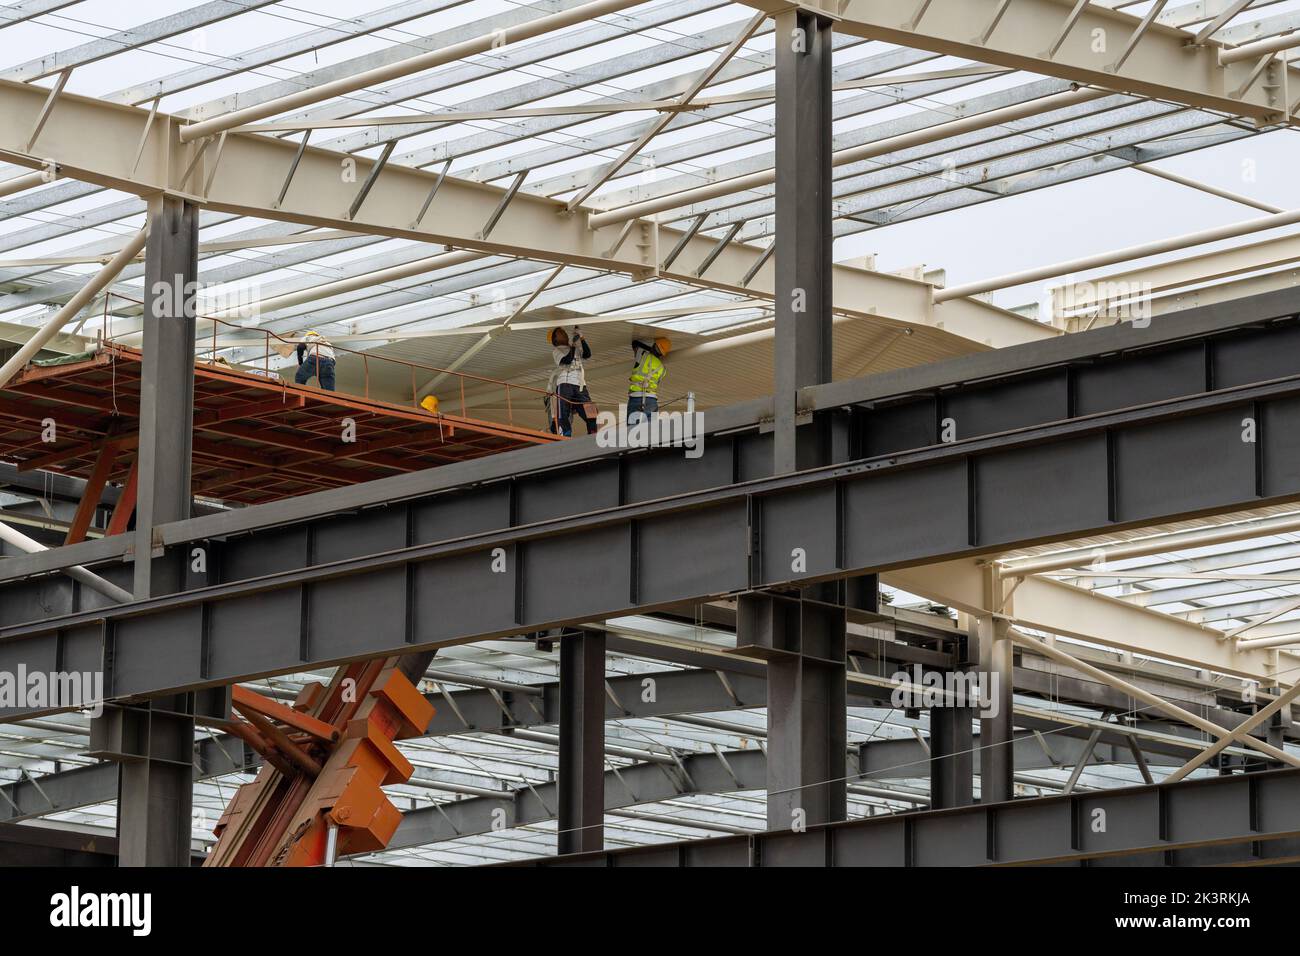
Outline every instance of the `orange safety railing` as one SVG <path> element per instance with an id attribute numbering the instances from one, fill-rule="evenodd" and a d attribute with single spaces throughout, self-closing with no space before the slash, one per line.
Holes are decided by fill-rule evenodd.
<path id="1" fill-rule="evenodd" d="M 545 389 L 386 356 L 376 356 L 329 342 L 327 346 L 337 353 L 343 352 L 360 358 L 364 376 L 364 397 L 370 399 L 370 361 L 405 367 L 409 370 L 413 407 L 428 411 L 419 404 L 417 372 L 453 376 L 457 379 L 460 409 L 459 416 L 467 419 L 466 383 L 501 387 L 504 391 L 508 425 L 513 426 L 514 392 L 522 391 L 540 401 L 551 395 L 553 409 L 558 398 L 554 392 Z M 273 341 L 295 349 L 299 342 L 282 336 L 268 329 L 252 329 L 214 317 L 200 314 L 196 317 L 213 323 L 210 345 L 206 339 L 196 343 L 196 352 L 209 354 L 208 363 L 214 363 L 221 349 L 236 346 L 219 344 L 218 324 L 242 333 L 255 333 L 248 341 L 247 345 L 256 346 L 259 335 L 264 345 L 263 374 L 268 378 L 280 375 L 269 367 Z M 110 344 L 117 339 L 112 329 L 113 316 L 109 306 L 109 299 L 114 297 L 143 306 L 141 300 L 110 291 L 105 297 L 103 341 Z M 319 344 L 317 344 L 315 367 L 319 373 Z M 128 334 L 138 334 L 138 330 L 132 328 Z"/>

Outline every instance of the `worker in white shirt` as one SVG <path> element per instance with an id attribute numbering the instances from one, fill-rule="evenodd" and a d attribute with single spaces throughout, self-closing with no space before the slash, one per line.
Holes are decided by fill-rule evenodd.
<path id="1" fill-rule="evenodd" d="M 571 417 L 576 412 L 586 424 L 588 434 L 595 434 L 597 427 L 595 410 L 586 386 L 584 360 L 591 358 L 592 353 L 589 344 L 576 326 L 571 335 L 560 327 L 555 327 L 550 334 L 555 369 L 552 379 L 555 394 L 551 409 L 551 430 L 567 437 L 572 437 Z"/>
<path id="2" fill-rule="evenodd" d="M 322 389 L 330 391 L 336 391 L 335 371 L 336 367 L 336 355 L 330 343 L 317 330 L 309 330 L 302 341 L 295 347 L 299 365 L 295 377 L 295 382 L 300 385 L 305 384 L 313 377 L 317 378 Z"/>

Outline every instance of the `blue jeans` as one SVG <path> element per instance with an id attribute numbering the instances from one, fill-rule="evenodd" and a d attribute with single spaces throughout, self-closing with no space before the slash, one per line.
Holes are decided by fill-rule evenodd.
<path id="1" fill-rule="evenodd" d="M 305 384 L 314 376 L 318 379 L 322 389 L 335 392 L 335 368 L 336 364 L 334 359 L 324 358 L 319 359 L 319 368 L 317 368 L 318 358 L 311 354 L 299 366 L 295 376 L 295 382 L 300 385 Z"/>
<path id="2" fill-rule="evenodd" d="M 572 437 L 572 415 L 576 414 L 585 422 L 588 434 L 595 434 L 597 423 L 595 418 L 587 416 L 583 404 L 591 400 L 587 388 L 564 382 L 558 386 L 556 396 L 552 399 L 556 404 L 553 423 L 558 425 L 559 433 L 567 437 Z"/>
<path id="3" fill-rule="evenodd" d="M 658 405 L 657 396 L 629 396 L 627 407 L 627 425 L 632 426 L 637 424 L 643 419 L 652 420 Z"/>

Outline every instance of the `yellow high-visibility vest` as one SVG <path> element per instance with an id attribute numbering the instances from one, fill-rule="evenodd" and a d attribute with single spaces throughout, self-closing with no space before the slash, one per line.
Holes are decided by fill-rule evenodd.
<path id="1" fill-rule="evenodd" d="M 659 383 L 666 371 L 662 361 L 651 352 L 643 352 L 641 361 L 637 364 L 629 378 L 629 391 L 630 395 L 656 396 Z"/>

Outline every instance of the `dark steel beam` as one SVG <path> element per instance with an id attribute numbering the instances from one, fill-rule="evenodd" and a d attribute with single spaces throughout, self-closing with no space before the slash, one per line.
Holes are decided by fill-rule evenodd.
<path id="1" fill-rule="evenodd" d="M 117 841 L 114 837 L 61 829 L 0 824 L 0 867 L 114 867 L 117 862 Z"/>
<path id="2" fill-rule="evenodd" d="M 21 470 L 13 463 L 0 462 L 0 489 L 22 494 L 29 494 L 55 501 L 79 503 L 82 499 L 86 483 L 84 479 L 52 473 L 35 473 Z M 116 486 L 109 486 L 103 491 L 102 502 L 105 507 L 115 504 L 120 491 Z"/>
<path id="3" fill-rule="evenodd" d="M 1189 396 L 1300 374 L 1300 333 L 1293 322 L 1269 323 L 1300 313 L 1300 292 L 1297 288 L 1156 318 L 1149 327 L 1137 328 L 1130 323 L 893 372 L 805 388 L 800 403 L 825 418 L 843 419 L 844 408 L 859 411 L 851 431 L 857 454 L 885 455 L 939 442 L 939 421 L 951 417 L 961 442 L 1021 427 L 1064 421 L 1142 403 Z M 165 545 L 174 546 L 256 532 L 262 535 L 283 527 L 451 493 L 463 494 L 466 501 L 498 493 L 497 482 L 518 483 L 526 496 L 545 496 L 547 514 L 579 514 L 581 509 L 643 500 L 670 490 L 696 489 L 772 474 L 772 439 L 759 428 L 773 416 L 771 398 L 706 412 L 708 454 L 683 463 L 679 451 L 611 452 L 586 439 L 536 447 L 167 525 L 156 530 Z M 126 542 L 107 538 L 0 563 L 0 583 L 77 564 L 89 566 L 124 558 Z M 593 497 L 554 495 L 558 482 L 590 492 Z M 529 504 L 514 523 L 524 523 L 540 509 Z M 16 623 L 0 601 L 0 623 Z M 594 473 L 604 473 L 607 485 L 593 480 Z M 626 479 L 622 493 L 612 482 Z"/>
<path id="4" fill-rule="evenodd" d="M 560 692 L 557 853 L 586 852 L 603 848 L 605 709 L 605 634 L 596 630 L 564 637 L 560 643 Z"/>
<path id="5" fill-rule="evenodd" d="M 0 786 L 0 823 L 11 823 L 92 805 L 109 803 L 117 800 L 119 768 L 116 763 L 106 761 L 73 768 L 35 778 L 27 778 Z M 194 779 L 199 780 L 241 771 L 256 770 L 260 763 L 260 757 L 238 739 L 223 735 L 199 739 L 194 745 L 193 755 Z"/>
<path id="6" fill-rule="evenodd" d="M 52 668 L 55 661 L 105 673 L 106 692 L 115 697 L 161 694 L 350 660 L 480 640 L 702 601 L 764 587 L 811 584 L 885 569 L 1295 499 L 1300 487 L 1300 378 L 1287 378 L 832 466 L 623 505 L 618 504 L 619 468 L 614 462 L 565 487 L 565 496 L 610 505 L 577 518 L 525 514 L 518 527 L 507 524 L 533 493 L 505 483 L 477 501 L 443 497 L 270 533 L 239 548 L 240 565 L 232 567 L 229 542 L 221 559 L 234 582 L 0 629 L 0 665 Z M 581 589 L 555 589 L 548 568 L 601 568 Z M 1256 443 L 1241 442 L 1242 419 L 1256 419 Z M 1166 469 L 1188 478 L 1176 483 L 1150 481 Z M 796 570 L 789 557 L 798 548 L 807 553 Z M 398 611 L 376 619 L 373 607 Z M 474 533 L 473 526 L 504 529 Z"/>
<path id="7" fill-rule="evenodd" d="M 1278 859 L 1254 853 L 1254 846 L 1272 841 L 1292 842 L 1300 836 L 1300 770 L 1283 770 L 1186 781 L 1166 786 L 1147 786 L 1038 798 L 1005 803 L 873 817 L 814 828 L 805 833 L 777 832 L 653 846 L 529 862 L 521 865 L 662 866 L 975 866 L 1068 863 L 1150 858 L 1176 864 L 1177 854 L 1196 849 L 1202 861 L 1212 847 L 1240 846 L 1257 859 Z"/>
<path id="8" fill-rule="evenodd" d="M 715 793 L 764 789 L 766 776 L 766 760 L 760 748 L 724 752 L 722 760 L 715 753 L 683 755 L 679 767 L 656 763 L 643 763 L 604 772 L 604 809 L 609 810 L 664 801 L 695 793 Z M 396 849 L 425 845 L 463 837 L 555 820 L 558 801 L 557 784 L 551 783 L 518 788 L 498 797 L 475 797 L 407 811 L 388 848 Z"/>
<path id="9" fill-rule="evenodd" d="M 705 669 L 656 671 L 609 677 L 603 705 L 605 720 L 716 713 L 767 706 L 766 666 L 760 662 L 729 656 L 709 655 L 608 635 L 608 651 Z M 559 682 L 535 685 L 537 694 L 473 688 L 426 695 L 437 710 L 425 736 L 438 737 L 474 732 L 505 733 L 513 730 L 561 723 Z M 14 822 L 116 800 L 118 765 L 104 762 L 0 785 L 0 822 Z M 1016 723 L 1045 733 L 1052 754 L 1045 753 L 1038 736 L 1023 730 L 1015 739 L 1016 766 L 1031 771 L 1075 762 L 1090 731 L 1086 726 L 1021 718 Z M 932 757 L 916 739 L 876 740 L 859 746 L 859 764 L 864 781 L 922 776 Z M 239 740 L 220 733 L 195 742 L 194 773 L 196 781 L 258 768 L 261 758 Z M 1053 687 L 1052 700 L 1088 705 L 1125 707 L 1127 698 L 1098 695 L 1106 686 L 1017 667 L 1017 688 L 1035 691 Z M 1181 745 L 1143 738 L 1141 742 L 1145 759 L 1153 766 L 1180 767 L 1199 744 L 1195 739 Z M 1124 764 L 1132 761 L 1131 737 L 1118 727 L 1103 734 L 1095 753 L 1105 763 Z M 877 707 L 889 704 L 890 688 L 849 679 L 846 686 L 848 707 Z M 1244 718 L 1238 714 L 1216 709 L 1204 712 L 1206 718 L 1229 727 Z M 981 751 L 976 740 L 970 744 L 974 768 L 978 772 Z M 1154 729 L 1173 734 L 1173 725 L 1157 725 Z M 904 661 L 889 661 L 889 666 L 902 669 Z M 725 686 L 717 672 L 726 671 Z"/>

